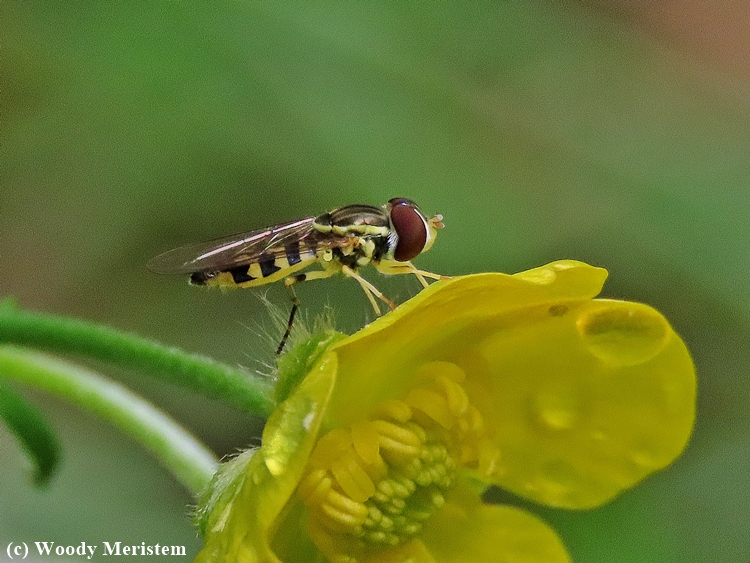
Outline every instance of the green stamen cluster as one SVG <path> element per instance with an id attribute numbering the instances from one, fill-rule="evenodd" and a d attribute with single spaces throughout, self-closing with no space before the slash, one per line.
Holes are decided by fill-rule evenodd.
<path id="1" fill-rule="evenodd" d="M 450 456 L 445 445 L 441 443 L 431 443 L 424 446 L 419 458 L 411 460 L 405 467 L 391 469 L 388 476 L 377 484 L 377 489 L 374 495 L 364 503 L 370 514 L 362 526 L 364 531 L 363 540 L 376 545 L 397 545 L 406 539 L 421 532 L 423 523 L 445 503 L 444 492 L 454 483 L 456 464 Z"/>

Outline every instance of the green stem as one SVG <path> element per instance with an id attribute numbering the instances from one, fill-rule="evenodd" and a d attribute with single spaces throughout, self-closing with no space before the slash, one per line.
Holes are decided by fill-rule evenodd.
<path id="1" fill-rule="evenodd" d="M 265 417 L 269 416 L 273 408 L 271 381 L 242 369 L 218 362 L 208 357 L 192 354 L 104 326 L 66 317 L 22 311 L 7 302 L 0 304 L 0 342 L 22 345 L 57 353 L 74 354 L 153 374 L 169 381 L 224 400 L 243 410 Z"/>
<path id="2" fill-rule="evenodd" d="M 74 404 L 114 424 L 148 450 L 192 492 L 197 495 L 210 480 L 218 465 L 218 461 L 213 454 L 175 422 L 152 405 L 123 387 L 92 372 L 36 352 L 27 351 L 11 346 L 0 346 L 0 375 L 24 384 L 35 387 Z"/>

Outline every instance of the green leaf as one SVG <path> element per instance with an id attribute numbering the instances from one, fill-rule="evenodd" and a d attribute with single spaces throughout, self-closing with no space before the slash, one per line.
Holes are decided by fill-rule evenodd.
<path id="1" fill-rule="evenodd" d="M 0 380 L 0 417 L 16 437 L 30 460 L 34 465 L 34 483 L 39 486 L 47 485 L 59 466 L 61 449 L 60 444 L 52 429 L 40 411 L 18 394 L 7 384 Z"/>

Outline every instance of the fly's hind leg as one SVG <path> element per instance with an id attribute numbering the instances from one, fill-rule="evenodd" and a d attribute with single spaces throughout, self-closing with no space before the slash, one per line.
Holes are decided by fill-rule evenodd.
<path id="1" fill-rule="evenodd" d="M 292 286 L 297 283 L 317 279 L 324 279 L 333 275 L 336 270 L 317 270 L 315 271 L 298 274 L 285 278 L 285 287 L 290 297 L 292 303 L 292 307 L 287 325 L 286 330 L 276 351 L 277 356 L 281 354 L 290 335 L 296 313 L 300 305 L 299 299 L 296 295 Z"/>
<path id="2" fill-rule="evenodd" d="M 343 274 L 356 280 L 364 290 L 374 309 L 378 317 L 382 314 L 379 307 L 373 295 L 388 305 L 393 310 L 397 309 L 395 303 L 389 299 L 372 284 L 357 273 L 356 271 L 349 267 L 344 265 L 341 270 Z"/>

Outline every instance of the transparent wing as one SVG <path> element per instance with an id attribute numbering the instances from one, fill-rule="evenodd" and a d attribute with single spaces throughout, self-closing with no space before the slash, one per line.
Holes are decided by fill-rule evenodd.
<path id="1" fill-rule="evenodd" d="M 264 229 L 229 236 L 218 239 L 187 245 L 170 250 L 153 258 L 147 265 L 152 272 L 164 274 L 187 274 L 204 271 L 219 271 L 254 262 L 263 254 L 284 255 L 286 245 L 306 240 L 310 245 L 330 247 L 347 245 L 347 238 L 318 232 L 312 228 L 314 217 L 299 220 Z"/>

